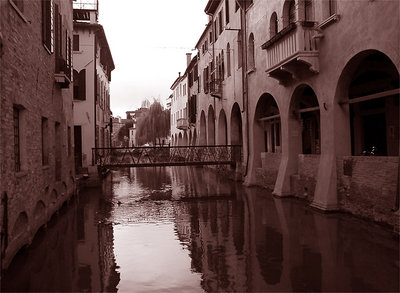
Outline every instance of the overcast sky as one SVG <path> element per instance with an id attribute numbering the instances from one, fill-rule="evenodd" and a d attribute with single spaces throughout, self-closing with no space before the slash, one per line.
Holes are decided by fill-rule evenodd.
<path id="1" fill-rule="evenodd" d="M 138 109 L 145 98 L 152 102 L 154 98 L 159 99 L 165 105 L 166 98 L 173 92 L 169 88 L 178 76 L 178 72 L 184 72 L 186 68 L 186 53 L 192 53 L 192 58 L 197 51 L 191 51 L 195 46 L 206 26 L 208 18 L 204 11 L 208 0 L 99 0 L 99 22 L 103 25 L 112 54 L 116 69 L 112 72 L 111 91 L 111 108 L 113 115 L 125 118 L 125 111 Z"/>

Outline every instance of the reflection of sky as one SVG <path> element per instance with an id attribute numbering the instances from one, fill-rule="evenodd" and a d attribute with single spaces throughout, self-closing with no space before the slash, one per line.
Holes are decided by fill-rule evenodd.
<path id="1" fill-rule="evenodd" d="M 118 225 L 114 226 L 114 246 L 116 258 L 116 262 L 119 266 L 119 270 L 121 278 L 118 288 L 118 292 L 203 292 L 200 288 L 201 274 L 191 272 L 191 261 L 188 250 L 184 249 L 180 244 L 175 233 L 173 223 L 152 224 L 146 223 L 140 223 L 131 225 Z"/>

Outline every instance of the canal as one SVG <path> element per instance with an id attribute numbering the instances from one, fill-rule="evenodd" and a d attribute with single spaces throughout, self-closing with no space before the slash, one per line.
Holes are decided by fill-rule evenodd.
<path id="1" fill-rule="evenodd" d="M 20 252 L 2 277 L 1 291 L 39 291 L 168 292 L 207 292 L 230 291 L 238 292 L 311 291 L 374 291 L 399 292 L 399 258 L 398 239 L 393 236 L 391 231 L 345 214 L 324 214 L 314 211 L 303 202 L 295 199 L 277 199 L 265 190 L 257 188 L 246 188 L 239 184 L 217 176 L 207 169 L 196 167 L 152 167 L 126 169 L 112 172 L 100 188 L 85 189 L 57 214 L 44 229 L 40 230 L 30 246 Z"/>

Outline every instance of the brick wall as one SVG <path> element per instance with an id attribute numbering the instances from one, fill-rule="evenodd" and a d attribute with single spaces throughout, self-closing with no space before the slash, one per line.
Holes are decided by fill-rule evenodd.
<path id="1" fill-rule="evenodd" d="M 281 159 L 281 153 L 272 153 L 262 152 L 261 157 L 262 166 L 263 167 L 256 169 L 256 176 L 257 184 L 270 190 L 273 190 L 276 182 L 277 177 Z"/>
<path id="2" fill-rule="evenodd" d="M 291 176 L 291 189 L 293 193 L 296 197 L 305 198 L 310 202 L 313 200 L 316 183 L 316 179 L 318 171 L 320 155 L 311 155 L 300 154 L 298 157 L 298 174 Z"/>
<path id="3" fill-rule="evenodd" d="M 64 89 L 54 81 L 55 63 L 55 56 L 47 51 L 43 45 L 42 36 L 41 1 L 24 1 L 24 9 L 23 14 L 16 10 L 9 1 L 1 1 L 0 18 L 1 31 L 3 35 L 3 54 L 0 60 L 1 102 L 1 163 L 2 167 L 1 174 L 2 179 L 1 192 L 2 196 L 7 195 L 8 199 L 7 210 L 7 225 L 1 223 L 2 228 L 8 234 L 8 245 L 2 249 L 5 256 L 2 262 L 5 267 L 10 262 L 14 254 L 23 246 L 30 243 L 39 227 L 45 224 L 51 216 L 69 197 L 75 190 L 73 152 L 68 152 L 68 127 L 71 127 L 71 149 L 73 145 L 72 86 Z M 15 172 L 13 108 L 16 104 L 20 107 L 21 167 L 21 172 Z M 47 165 L 42 164 L 42 117 L 48 118 L 48 131 L 49 161 Z M 59 4 L 63 16 L 65 27 L 72 37 L 72 7 L 70 1 L 53 1 Z M 55 170 L 56 152 L 56 143 L 61 151 L 61 180 L 56 180 Z M 60 138 L 58 143 L 55 138 L 55 124 L 59 122 Z M 2 212 L 6 207 L 2 206 Z"/>
<path id="4" fill-rule="evenodd" d="M 395 215 L 391 210 L 394 206 L 397 187 L 399 157 L 394 157 L 350 156 L 337 159 L 338 195 L 341 209 L 363 217 L 371 219 L 378 222 L 383 222 L 394 226 L 396 220 Z"/>

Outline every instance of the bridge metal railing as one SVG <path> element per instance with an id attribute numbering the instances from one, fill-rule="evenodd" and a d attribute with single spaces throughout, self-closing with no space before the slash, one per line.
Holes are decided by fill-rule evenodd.
<path id="1" fill-rule="evenodd" d="M 123 147 L 101 148 L 92 148 L 94 163 L 101 167 L 135 167 L 158 166 L 172 166 L 195 165 L 218 165 L 225 164 L 235 166 L 237 162 L 241 160 L 241 145 L 214 145 L 210 146 L 166 146 L 144 147 Z"/>

